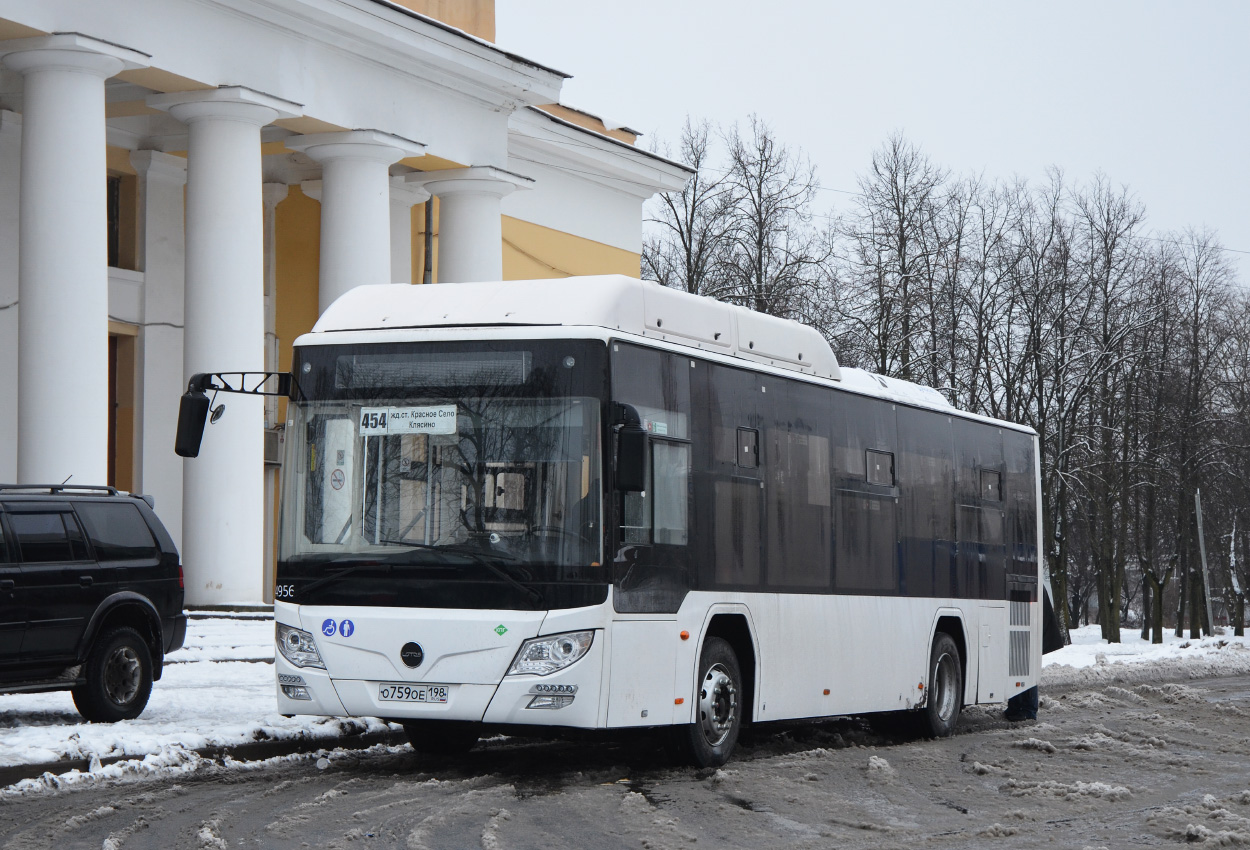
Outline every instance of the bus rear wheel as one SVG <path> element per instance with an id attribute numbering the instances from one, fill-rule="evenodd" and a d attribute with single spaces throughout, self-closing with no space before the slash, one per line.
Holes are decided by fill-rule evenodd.
<path id="1" fill-rule="evenodd" d="M 963 677 L 961 660 L 956 643 L 950 635 L 942 632 L 936 634 L 930 656 L 928 689 L 926 703 L 917 716 L 919 734 L 927 737 L 947 737 L 954 733 L 962 707 Z"/>
<path id="2" fill-rule="evenodd" d="M 741 727 L 743 690 L 739 661 L 729 642 L 713 636 L 705 641 L 700 657 L 695 710 L 695 722 L 675 730 L 680 751 L 686 760 L 700 767 L 717 767 L 727 762 L 736 744 Z"/>
<path id="3" fill-rule="evenodd" d="M 475 746 L 479 738 L 479 723 L 465 721 L 408 721 L 403 724 L 404 730 L 413 749 L 419 754 L 432 755 L 454 755 L 467 752 Z"/>

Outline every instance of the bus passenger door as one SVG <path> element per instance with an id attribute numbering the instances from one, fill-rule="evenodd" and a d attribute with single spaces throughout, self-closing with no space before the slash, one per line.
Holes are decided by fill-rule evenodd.
<path id="1" fill-rule="evenodd" d="M 614 608 L 619 613 L 676 614 L 690 587 L 689 562 L 691 523 L 691 485 L 693 444 L 690 423 L 690 383 L 693 366 L 689 358 L 622 343 L 612 343 L 614 400 L 634 406 L 650 436 L 643 491 L 614 494 L 617 501 L 617 545 L 613 561 Z"/>
<path id="2" fill-rule="evenodd" d="M 979 606 L 980 635 L 978 655 L 977 703 L 987 703 L 1005 701 L 1007 697 L 1007 645 L 1008 639 L 1007 610 L 1004 604 Z"/>

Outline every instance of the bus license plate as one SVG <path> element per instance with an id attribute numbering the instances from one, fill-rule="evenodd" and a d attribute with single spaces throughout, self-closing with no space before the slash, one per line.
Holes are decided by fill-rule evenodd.
<path id="1" fill-rule="evenodd" d="M 447 685 L 413 685 L 398 683 L 380 683 L 378 695 L 380 701 L 392 701 L 447 704 L 449 689 Z"/>

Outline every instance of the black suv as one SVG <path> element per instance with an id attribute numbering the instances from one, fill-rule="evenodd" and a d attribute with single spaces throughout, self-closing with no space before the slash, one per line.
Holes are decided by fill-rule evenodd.
<path id="1" fill-rule="evenodd" d="M 146 498 L 124 494 L 111 487 L 27 485 L 0 485 L 0 693 L 70 690 L 79 712 L 89 721 L 114 721 L 138 717 L 148 701 L 153 681 L 160 678 L 165 654 L 181 647 L 186 631 L 182 566 L 175 545 Z"/>

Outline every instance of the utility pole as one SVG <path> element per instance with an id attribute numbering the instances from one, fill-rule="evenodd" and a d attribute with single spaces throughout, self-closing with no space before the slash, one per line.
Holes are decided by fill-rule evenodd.
<path id="1" fill-rule="evenodd" d="M 1244 605 L 1245 601 L 1237 573 L 1235 544 L 1236 538 L 1236 518 L 1234 518 L 1232 531 L 1229 536 L 1230 542 L 1229 558 L 1230 562 L 1230 576 L 1235 598 L 1235 607 L 1234 636 L 1244 636 Z"/>
<path id="2" fill-rule="evenodd" d="M 1209 577 L 1205 545 L 1200 494 L 1200 488 L 1195 490 L 1195 508 L 1199 548 L 1202 570 L 1203 585 L 1206 607 L 1206 629 L 1209 636 L 1213 634 L 1214 622 L 1213 621 Z"/>

